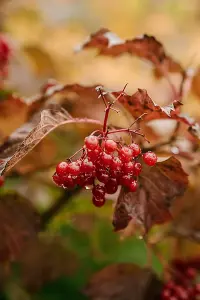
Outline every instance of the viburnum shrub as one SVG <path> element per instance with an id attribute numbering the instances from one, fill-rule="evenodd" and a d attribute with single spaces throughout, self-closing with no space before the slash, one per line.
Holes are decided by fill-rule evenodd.
<path id="1" fill-rule="evenodd" d="M 200 272 L 200 258 L 193 258 L 189 260 L 185 260 L 177 259 L 173 260 L 170 265 L 170 275 L 171 279 L 163 285 L 161 300 L 165 300 L 192 300 L 199 299 L 200 295 L 200 282 L 199 278 Z"/>
<path id="2" fill-rule="evenodd" d="M 118 186 L 124 186 L 129 192 L 136 192 L 138 185 L 138 177 L 142 171 L 141 159 L 147 166 L 154 166 L 157 161 L 156 153 L 149 151 L 143 154 L 139 145 L 133 141 L 133 134 L 144 136 L 144 135 L 138 132 L 140 131 L 131 129 L 132 125 L 142 118 L 141 115 L 128 129 L 110 130 L 107 124 L 110 110 L 115 110 L 113 107 L 114 103 L 124 94 L 124 89 L 122 92 L 114 102 L 107 102 L 103 94 L 100 89 L 100 94 L 106 107 L 104 121 L 102 130 L 97 130 L 85 138 L 83 147 L 72 156 L 65 161 L 60 162 L 56 167 L 56 171 L 53 176 L 53 180 L 55 184 L 66 189 L 73 188 L 78 185 L 78 186 L 85 187 L 91 186 L 92 194 L 92 202 L 97 207 L 104 206 L 106 194 L 114 194 L 118 191 Z M 132 139 L 131 143 L 127 145 L 121 140 L 115 140 L 109 136 L 121 132 L 125 132 L 129 133 Z M 81 156 L 76 160 L 73 160 L 74 156 L 81 152 Z"/>

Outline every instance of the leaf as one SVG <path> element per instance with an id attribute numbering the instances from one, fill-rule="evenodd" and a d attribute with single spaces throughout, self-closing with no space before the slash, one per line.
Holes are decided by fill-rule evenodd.
<path id="1" fill-rule="evenodd" d="M 173 200 L 177 197 L 183 194 L 187 186 L 188 182 L 187 174 L 183 170 L 180 162 L 175 157 L 170 157 L 170 158 L 162 162 L 157 163 L 154 167 L 150 168 L 144 166 L 143 171 L 139 179 L 139 188 L 135 193 L 129 192 L 122 188 L 115 207 L 113 219 L 113 224 L 116 231 L 125 229 L 130 221 L 131 220 L 137 224 L 144 226 L 146 233 L 154 225 L 164 223 L 170 219 L 171 215 L 169 209 Z"/>
<path id="2" fill-rule="evenodd" d="M 158 299 L 160 292 L 161 284 L 153 272 L 147 269 L 142 269 L 134 264 L 124 263 L 116 264 L 110 265 L 93 275 L 91 279 L 83 292 L 92 300 L 109 300 L 113 299 L 118 300 L 126 300 L 130 299 L 135 300 L 149 300 Z"/>
<path id="3" fill-rule="evenodd" d="M 57 106 L 56 108 L 48 109 L 44 110 L 40 113 L 35 115 L 34 116 L 31 121 L 27 123 L 23 126 L 14 132 L 0 148 L 0 175 L 8 171 L 34 148 L 42 139 L 59 126 L 69 124 L 84 123 L 88 123 L 97 125 L 101 125 L 100 121 L 90 119 L 86 119 L 73 118 L 62 108 Z"/>
<path id="4" fill-rule="evenodd" d="M 17 259 L 26 243 L 31 240 L 35 240 L 39 229 L 39 221 L 40 223 L 39 215 L 35 211 L 29 201 L 15 194 L 8 195 L 2 196 L 0 200 L 0 241 L 1 239 L 0 248 L 0 261 L 12 261 Z"/>
<path id="5" fill-rule="evenodd" d="M 77 269 L 78 265 L 78 260 L 75 254 L 68 250 L 66 246 L 65 242 L 62 238 L 54 236 L 42 236 L 34 241 L 27 243 L 23 253 L 19 258 L 18 263 L 19 261 L 20 266 L 23 285 L 31 292 L 36 291 L 41 288 L 45 284 L 55 280 L 63 276 L 72 276 Z"/>
<path id="6" fill-rule="evenodd" d="M 113 33 L 108 30 L 103 28 L 98 31 L 90 36 L 81 46 L 77 47 L 77 50 L 92 48 L 97 48 L 100 55 L 117 56 L 127 53 L 138 57 L 143 58 L 151 62 L 156 68 L 163 69 L 167 72 L 177 72 L 179 73 L 183 71 L 182 66 L 177 62 L 167 55 L 161 43 L 157 41 L 155 37 L 147 35 L 146 34 L 140 37 L 135 38 L 131 40 L 123 40 Z"/>

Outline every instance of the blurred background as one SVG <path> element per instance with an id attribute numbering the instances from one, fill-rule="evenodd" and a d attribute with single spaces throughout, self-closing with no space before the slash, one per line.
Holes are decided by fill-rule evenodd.
<path id="1" fill-rule="evenodd" d="M 87 36 L 103 27 L 109 29 L 123 39 L 130 39 L 145 33 L 153 35 L 164 44 L 166 51 L 186 67 L 197 68 L 200 63 L 200 0 L 78 0 L 0 0 L 0 29 L 7 37 L 12 47 L 12 55 L 6 87 L 15 91 L 23 96 L 31 96 L 37 93 L 48 78 L 54 78 L 62 83 L 77 83 L 85 85 L 100 84 L 112 89 L 121 89 L 128 82 L 127 92 L 133 92 L 138 88 L 145 88 L 156 103 L 163 105 L 169 100 L 170 89 L 165 79 L 156 81 L 152 74 L 151 67 L 139 59 L 124 55 L 114 59 L 107 57 L 95 57 L 95 51 L 74 52 L 77 46 L 85 40 Z M 25 198 L 29 200 L 37 211 L 44 215 L 44 231 L 39 234 L 39 239 L 29 244 L 16 264 L 8 265 L 7 259 L 1 254 L 3 263 L 0 270 L 0 276 L 3 289 L 2 299 L 20 300 L 39 299 L 43 300 L 85 299 L 81 291 L 94 272 L 111 263 L 127 262 L 145 266 L 147 261 L 146 247 L 138 236 L 125 238 L 113 232 L 111 221 L 112 217 L 112 200 L 101 209 L 97 209 L 91 204 L 89 191 L 78 193 L 55 214 L 51 214 L 51 208 L 62 195 L 62 191 L 52 184 L 51 179 L 56 162 L 69 156 L 81 145 L 85 134 L 91 132 L 92 128 L 78 128 L 70 127 L 64 132 L 55 132 L 43 141 L 16 168 L 19 175 L 10 177 L 1 192 L 0 197 L 9 201 L 20 202 Z M 0 121 L 0 129 L 3 139 L 23 123 L 23 114 L 15 116 L 15 110 L 12 117 Z M 193 104 L 185 103 L 184 111 L 199 119 L 199 101 L 192 93 L 189 97 Z M 157 258 L 153 256 L 153 268 L 159 275 L 163 268 Z M 99 114 L 99 110 L 92 112 L 93 103 L 88 103 L 86 114 L 94 116 Z M 73 104 L 69 109 L 77 115 L 82 114 L 81 108 Z M 24 214 L 23 228 L 27 229 L 28 215 Z M 173 73 L 172 78 L 175 83 L 180 81 L 179 75 Z M 21 222 L 20 218 L 15 222 Z"/>

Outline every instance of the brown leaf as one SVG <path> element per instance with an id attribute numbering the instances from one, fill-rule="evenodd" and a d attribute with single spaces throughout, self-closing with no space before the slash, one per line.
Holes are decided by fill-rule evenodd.
<path id="1" fill-rule="evenodd" d="M 135 193 L 129 192 L 122 188 L 115 207 L 113 220 L 113 224 L 116 231 L 121 230 L 126 228 L 130 220 L 132 220 L 137 224 L 144 226 L 145 230 L 147 231 L 154 225 L 163 223 L 169 220 L 171 217 L 169 209 L 173 200 L 178 196 L 182 195 L 187 187 L 188 181 L 187 175 L 183 170 L 180 162 L 175 157 L 171 157 L 165 161 L 157 163 L 154 167 L 151 168 L 144 166 L 143 171 L 139 179 L 139 188 Z"/>
<path id="2" fill-rule="evenodd" d="M 29 201 L 17 195 L 11 195 L 7 194 L 9 195 L 1 196 L 0 204 L 0 241 L 1 239 L 0 248 L 0 261 L 10 261 L 16 260 L 26 243 L 31 240 L 35 240 L 35 239 L 39 230 L 39 216 L 34 210 L 32 206 Z"/>
<path id="3" fill-rule="evenodd" d="M 92 48 L 97 48 L 100 55 L 117 56 L 127 53 L 147 60 L 154 64 L 160 71 L 165 70 L 165 72 L 177 72 L 179 73 L 183 71 L 182 66 L 178 62 L 174 61 L 171 57 L 167 55 L 162 44 L 153 37 L 154 36 L 144 35 L 131 40 L 122 40 L 115 34 L 104 28 L 98 31 L 90 36 L 86 41 L 86 42 L 79 46 L 77 50 Z"/>
<path id="4" fill-rule="evenodd" d="M 101 125 L 100 121 L 89 119 L 83 119 L 73 118 L 62 108 L 57 106 L 56 108 L 49 109 L 43 110 L 40 114 L 36 114 L 31 121 L 27 123 L 23 126 L 14 132 L 8 139 L 0 148 L 0 175 L 10 170 L 14 166 L 36 146 L 42 139 L 59 126 L 69 124 L 84 123 L 88 123 L 92 124 Z"/>
<path id="5" fill-rule="evenodd" d="M 159 299 L 161 285 L 157 278 L 151 271 L 147 269 L 142 269 L 134 264 L 124 263 L 107 266 L 103 269 L 92 276 L 84 291 L 85 294 L 92 300 L 130 300 L 128 299 L 137 300 L 147 300 Z"/>

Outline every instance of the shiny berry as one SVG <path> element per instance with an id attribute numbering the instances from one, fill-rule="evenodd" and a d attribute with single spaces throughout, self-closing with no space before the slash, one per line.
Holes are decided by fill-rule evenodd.
<path id="1" fill-rule="evenodd" d="M 119 157 L 114 157 L 111 164 L 110 168 L 113 170 L 117 170 L 117 171 L 121 170 L 121 168 L 123 164 Z"/>
<path id="2" fill-rule="evenodd" d="M 123 172 L 126 174 L 132 173 L 134 171 L 135 163 L 131 161 L 130 161 L 126 163 L 125 162 L 122 168 Z"/>
<path id="3" fill-rule="evenodd" d="M 3 176 L 0 176 L 0 187 L 3 186 L 5 181 Z"/>
<path id="4" fill-rule="evenodd" d="M 153 152 L 149 151 L 143 154 L 143 159 L 145 163 L 146 164 L 150 166 L 154 166 L 156 164 L 157 160 L 157 155 Z"/>
<path id="5" fill-rule="evenodd" d="M 129 162 L 133 156 L 133 152 L 132 149 L 126 146 L 124 146 L 120 149 L 119 153 L 120 157 L 123 162 Z"/>
<path id="6" fill-rule="evenodd" d="M 138 186 L 137 182 L 134 180 L 133 180 L 129 183 L 129 187 L 128 185 L 130 192 L 135 192 L 137 190 Z"/>
<path id="7" fill-rule="evenodd" d="M 116 192 L 118 188 L 118 184 L 116 179 L 114 178 L 110 178 L 106 184 L 105 185 L 106 193 L 108 194 L 112 194 L 116 193 Z"/>
<path id="8" fill-rule="evenodd" d="M 101 148 L 99 147 L 95 148 L 97 149 L 92 150 L 88 150 L 87 155 L 88 155 L 88 159 L 93 162 L 94 162 L 98 159 L 101 152 Z"/>
<path id="9" fill-rule="evenodd" d="M 71 175 L 78 175 L 80 172 L 80 165 L 76 162 L 71 162 L 68 166 L 68 173 Z"/>
<path id="10" fill-rule="evenodd" d="M 91 136 L 93 135 L 86 137 L 85 140 L 85 145 L 87 149 L 92 150 L 96 149 L 98 147 L 99 143 L 98 138 L 95 136 Z"/>
<path id="11" fill-rule="evenodd" d="M 111 164 L 113 160 L 113 157 L 111 155 L 106 153 L 107 152 L 103 152 L 100 157 L 100 161 L 103 166 L 109 167 Z"/>
<path id="12" fill-rule="evenodd" d="M 52 177 L 53 180 L 56 185 L 61 186 L 62 186 L 62 181 L 60 177 L 55 173 Z M 1 179 L 2 175 L 0 178 L 0 187 L 1 185 Z"/>
<path id="13" fill-rule="evenodd" d="M 94 196 L 92 197 L 92 201 L 94 205 L 94 206 L 98 207 L 102 207 L 105 203 L 105 196 L 104 196 L 101 198 L 97 198 Z"/>
<path id="14" fill-rule="evenodd" d="M 135 163 L 133 172 L 135 176 L 137 176 L 141 173 L 142 169 L 142 165 L 141 164 L 137 162 L 138 163 Z"/>
<path id="15" fill-rule="evenodd" d="M 109 177 L 109 175 L 107 171 L 105 170 L 101 170 L 101 169 L 97 171 L 96 176 L 99 181 L 103 183 L 106 183 L 108 181 Z"/>
<path id="16" fill-rule="evenodd" d="M 66 175 L 68 173 L 68 169 L 69 165 L 67 162 L 63 161 L 64 162 L 61 162 L 57 165 L 56 170 L 56 174 L 57 172 L 58 176 L 62 176 L 61 177 Z"/>
<path id="17" fill-rule="evenodd" d="M 69 175 L 64 177 L 61 179 L 65 182 L 63 182 L 63 186 L 66 188 L 73 188 L 75 185 L 75 181 L 71 175 Z"/>
<path id="18" fill-rule="evenodd" d="M 87 173 L 91 173 L 95 170 L 95 166 L 94 166 L 93 162 L 89 161 L 86 159 L 84 160 L 83 161 L 81 165 L 81 172 Z"/>
<path id="19" fill-rule="evenodd" d="M 104 146 L 106 152 L 110 153 L 114 152 L 117 148 L 117 143 L 114 141 L 110 139 L 109 139 L 105 141 Z"/>
<path id="20" fill-rule="evenodd" d="M 84 186 L 93 185 L 94 181 L 94 176 L 90 175 L 86 176 L 85 176 L 83 184 Z"/>
<path id="21" fill-rule="evenodd" d="M 131 176 L 129 175 L 124 175 L 122 176 L 121 176 L 120 180 L 120 184 L 123 185 L 128 186 L 129 188 L 129 186 L 132 181 Z"/>
<path id="22" fill-rule="evenodd" d="M 104 198 L 105 194 L 105 187 L 102 185 L 98 185 L 98 184 L 94 186 L 92 190 L 92 192 L 93 196 L 97 199 L 101 199 Z"/>
<path id="23" fill-rule="evenodd" d="M 141 149 L 138 144 L 134 143 L 130 144 L 129 146 L 132 150 L 134 158 L 135 156 L 136 158 L 139 154 L 140 156 L 141 150 Z"/>

